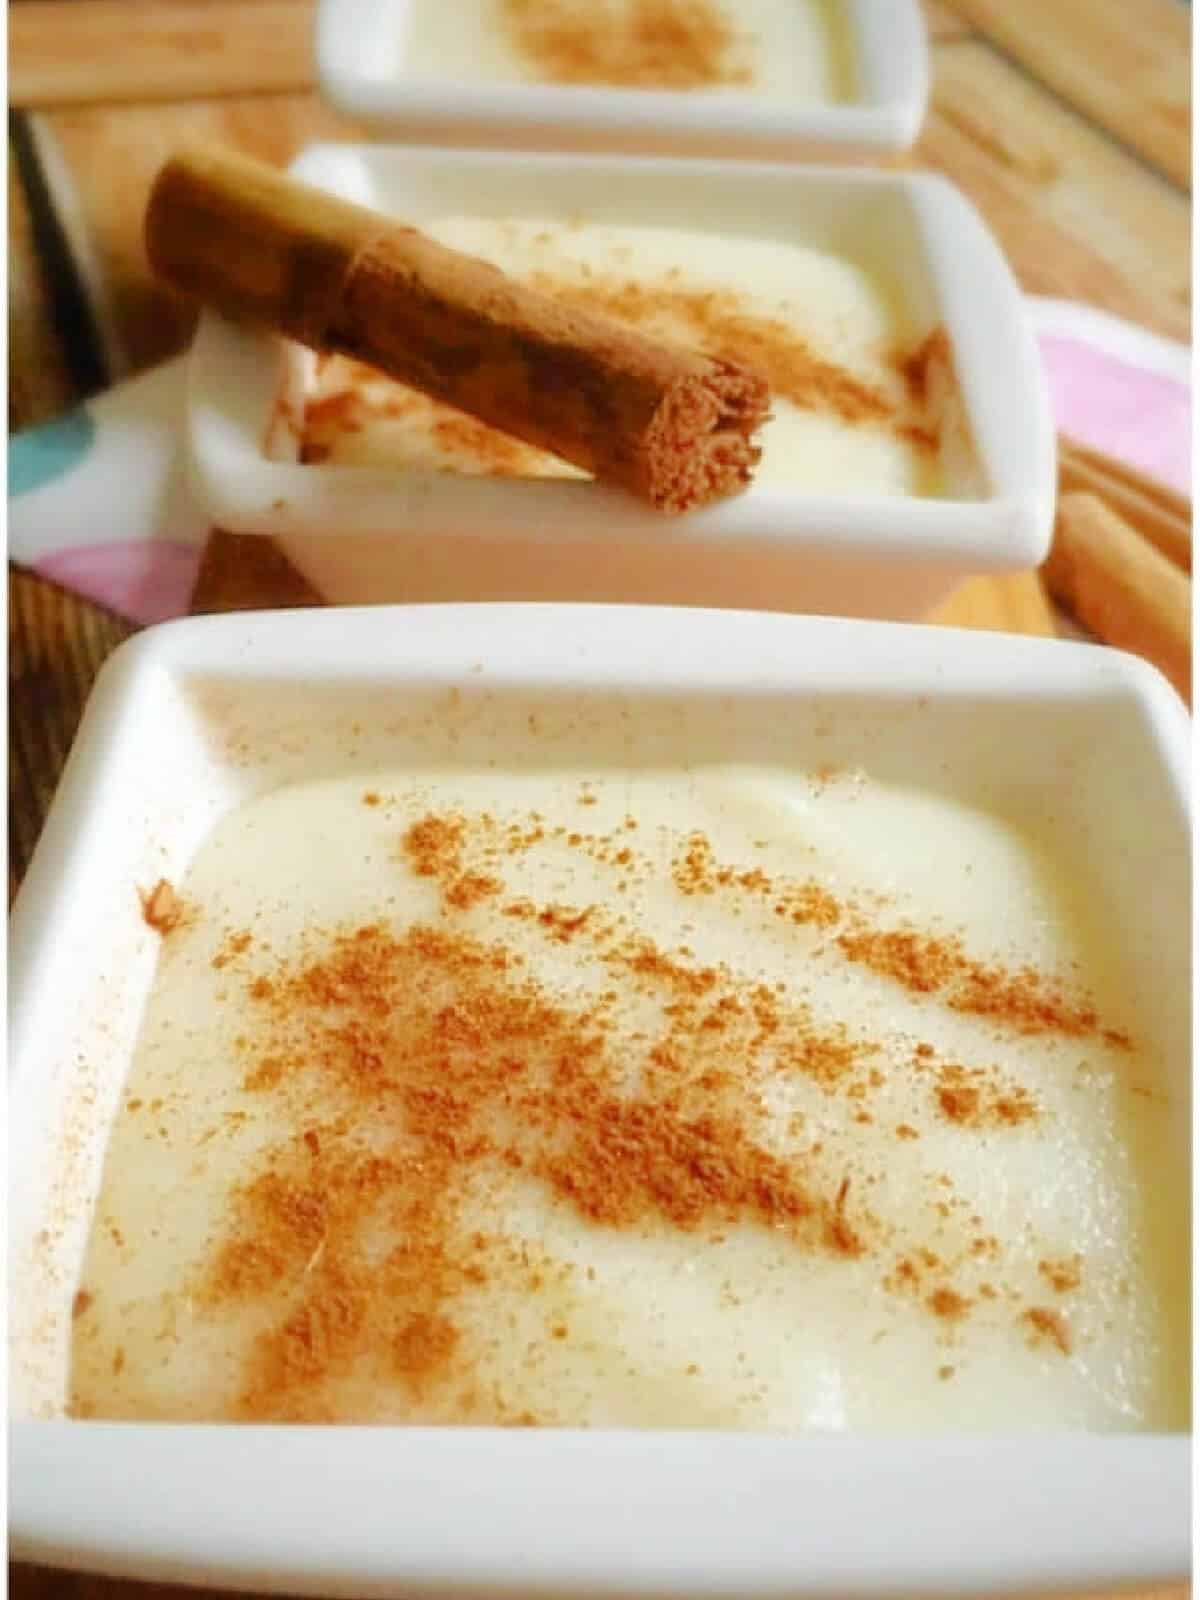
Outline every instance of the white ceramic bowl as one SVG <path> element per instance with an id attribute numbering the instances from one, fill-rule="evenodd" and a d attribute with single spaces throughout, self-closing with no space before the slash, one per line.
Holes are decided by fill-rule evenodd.
<path id="1" fill-rule="evenodd" d="M 375 147 L 318 146 L 298 159 L 296 174 L 329 190 L 417 223 L 439 215 L 527 216 L 683 227 L 832 247 L 879 276 L 894 294 L 913 344 L 940 322 L 948 331 L 979 473 L 950 488 L 957 498 L 817 496 L 789 487 L 759 487 L 683 518 L 664 519 L 628 495 L 587 482 L 485 478 L 367 466 L 305 465 L 267 458 L 263 445 L 282 381 L 278 342 L 208 314 L 202 319 L 190 360 L 189 432 L 199 490 L 217 524 L 235 531 L 273 535 L 325 600 L 341 603 L 479 600 L 595 601 L 741 607 L 901 619 L 919 617 L 968 575 L 1032 568 L 1044 558 L 1050 538 L 1055 490 L 1055 439 L 1040 361 L 1020 292 L 980 216 L 949 183 L 924 175 L 595 157 L 515 156 Z"/>
<path id="2" fill-rule="evenodd" d="M 321 91 L 333 105 L 378 135 L 412 141 L 500 148 L 610 149 L 628 152 L 796 159 L 878 160 L 904 153 L 917 137 L 928 103 L 930 75 L 925 23 L 917 0 L 842 0 L 855 81 L 855 96 L 845 103 L 807 104 L 757 100 L 747 93 L 673 92 L 465 81 L 449 72 L 440 80 L 412 72 L 407 44 L 413 10 L 448 0 L 320 0 L 316 25 L 316 61 Z"/>
<path id="3" fill-rule="evenodd" d="M 223 616 L 166 624 L 127 643 L 103 670 L 13 916 L 10 953 L 10 1537 L 13 1556 L 145 1577 L 332 1594 L 738 1597 L 986 1594 L 1164 1580 L 1188 1571 L 1189 1437 L 1124 1434 L 845 1436 L 531 1430 L 118 1425 L 63 1421 L 72 1304 L 106 1139 L 155 967 L 157 938 L 143 923 L 133 886 L 180 875 L 218 818 L 251 795 L 313 775 L 393 767 L 464 740 L 483 758 L 508 712 L 552 691 L 577 708 L 588 761 L 663 760 L 663 717 L 688 758 L 861 765 L 883 779 L 926 785 L 1050 829 L 1122 929 L 1133 1007 L 1170 1066 L 1179 1112 L 1163 1165 L 1190 1160 L 1188 721 L 1177 698 L 1143 662 L 1093 646 L 945 630 L 717 612 L 600 607 L 422 607 Z M 430 710 L 412 744 L 380 730 L 402 713 Z"/>

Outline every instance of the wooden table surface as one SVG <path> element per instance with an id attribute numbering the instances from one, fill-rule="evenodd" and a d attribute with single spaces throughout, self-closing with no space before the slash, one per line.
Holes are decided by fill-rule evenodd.
<path id="1" fill-rule="evenodd" d="M 16 0 L 9 6 L 9 400 L 11 429 L 33 424 L 184 347 L 193 313 L 152 282 L 140 246 L 140 217 L 152 174 L 178 141 L 193 135 L 211 136 L 280 163 L 313 138 L 360 137 L 359 130 L 320 105 L 314 91 L 310 39 L 314 0 Z M 1190 338 L 1190 11 L 1179 0 L 926 0 L 935 66 L 932 107 L 914 159 L 956 181 L 981 207 L 1027 290 L 1089 302 L 1179 340 Z M 11 898 L 29 859 L 92 679 L 106 654 L 132 630 L 131 625 L 26 573 L 9 568 L 10 771 L 9 893 Z M 932 620 L 1026 632 L 1052 632 L 1055 621 L 1035 574 L 968 583 Z M 229 543 L 208 552 L 197 604 L 203 608 L 296 601 L 295 585 L 278 563 L 234 568 Z M 17 1600 L 130 1600 L 188 1593 L 17 1565 L 9 1573 Z M 1179 1600 L 1191 1590 L 1183 1584 L 1142 1593 L 1143 1600 Z"/>

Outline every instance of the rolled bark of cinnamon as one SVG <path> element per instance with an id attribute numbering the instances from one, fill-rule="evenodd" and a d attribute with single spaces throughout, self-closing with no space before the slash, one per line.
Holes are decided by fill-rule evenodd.
<path id="1" fill-rule="evenodd" d="M 1165 486 L 1157 485 L 1120 463 L 1073 445 L 1059 437 L 1059 487 L 1062 494 L 1079 492 L 1092 494 L 1104 501 L 1145 539 L 1183 571 L 1190 573 L 1192 565 L 1191 508 L 1184 499 Z M 1187 506 L 1186 515 L 1179 507 Z"/>
<path id="2" fill-rule="evenodd" d="M 640 496 L 662 511 L 681 512 L 731 492 L 748 481 L 761 452 L 751 437 L 767 416 L 769 394 L 763 378 L 736 365 L 647 339 L 624 326 L 523 286 L 480 259 L 447 249 L 419 232 L 291 179 L 268 166 L 219 149 L 195 148 L 175 156 L 158 175 L 149 200 L 144 235 L 151 265 L 168 283 L 232 316 L 266 326 L 317 350 L 346 353 L 433 397 Z"/>
<path id="3" fill-rule="evenodd" d="M 1072 493 L 1060 499 L 1053 546 L 1042 571 L 1051 594 L 1084 625 L 1106 643 L 1137 653 L 1159 668 L 1190 706 L 1191 696 L 1191 580 L 1102 501 L 1090 494 Z"/>

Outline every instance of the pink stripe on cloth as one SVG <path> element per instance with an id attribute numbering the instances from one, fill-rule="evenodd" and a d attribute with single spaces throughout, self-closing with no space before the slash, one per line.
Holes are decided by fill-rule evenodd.
<path id="1" fill-rule="evenodd" d="M 103 543 L 60 551 L 35 561 L 34 572 L 138 623 L 147 625 L 180 616 L 187 612 L 202 553 L 193 545 L 152 538 Z"/>
<path id="2" fill-rule="evenodd" d="M 1057 428 L 1082 443 L 1108 454 L 1159 479 L 1186 494 L 1191 494 L 1191 399 L 1189 385 L 1115 357 L 1089 343 L 1058 334 L 1042 333 L 1039 338 Z"/>

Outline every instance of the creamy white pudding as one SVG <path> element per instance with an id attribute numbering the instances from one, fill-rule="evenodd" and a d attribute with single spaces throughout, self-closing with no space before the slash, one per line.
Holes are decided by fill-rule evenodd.
<path id="1" fill-rule="evenodd" d="M 703 234 L 664 228 L 450 216 L 422 227 L 443 245 L 484 258 L 516 278 L 615 318 L 654 337 L 750 365 L 769 380 L 773 414 L 759 435 L 763 453 L 753 481 L 760 486 L 802 486 L 815 494 L 934 495 L 942 489 L 941 448 L 950 364 L 944 340 L 920 340 L 905 328 L 886 288 L 856 263 L 830 252 L 748 236 Z M 315 360 L 304 401 L 301 452 L 305 461 L 398 466 L 522 477 L 582 476 L 577 470 L 341 357 Z M 930 382 L 930 363 L 938 366 L 939 382 Z"/>
<path id="2" fill-rule="evenodd" d="M 988 813 L 855 774 L 754 769 L 594 772 L 394 771 L 285 787 L 236 809 L 209 835 L 176 893 L 148 905 L 164 934 L 158 970 L 114 1129 L 75 1306 L 71 1412 L 86 1417 L 807 1428 L 1165 1428 L 1187 1426 L 1187 1291 L 1171 1238 L 1187 1225 L 1187 1189 L 1157 1162 L 1173 1109 L 1124 1000 L 1118 947 L 1082 884 L 1066 877 L 1041 840 Z"/>
<path id="3" fill-rule="evenodd" d="M 452 7 L 436 0 L 411 0 L 405 34 L 397 43 L 404 74 L 420 78 L 493 83 L 548 83 L 566 86 L 738 93 L 799 104 L 839 103 L 853 97 L 854 74 L 843 5 L 836 0 L 672 0 L 461 0 Z"/>

